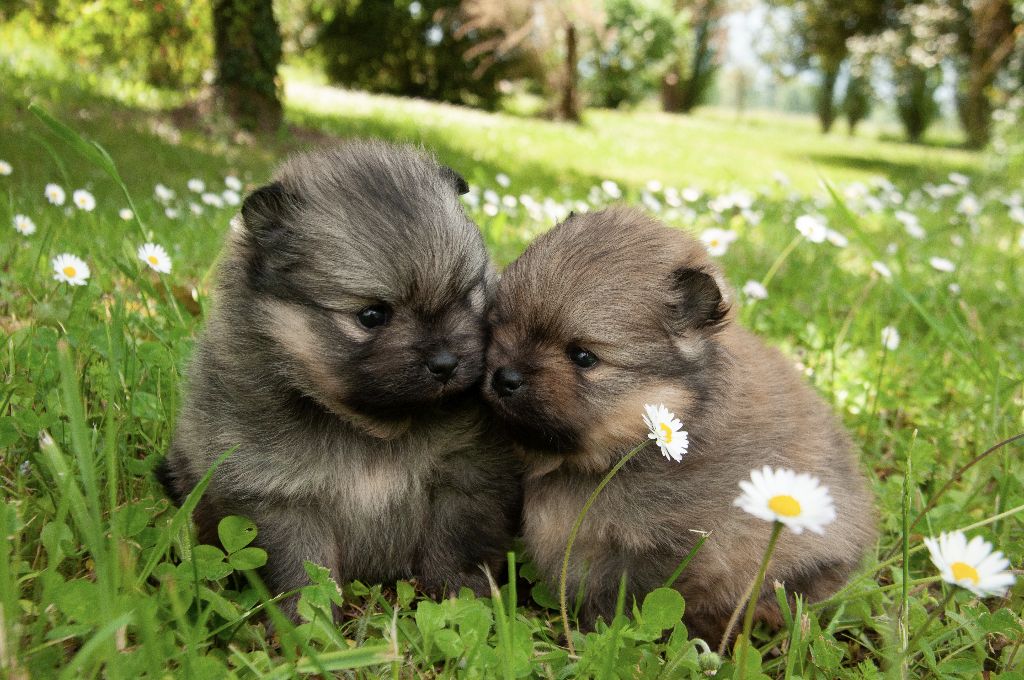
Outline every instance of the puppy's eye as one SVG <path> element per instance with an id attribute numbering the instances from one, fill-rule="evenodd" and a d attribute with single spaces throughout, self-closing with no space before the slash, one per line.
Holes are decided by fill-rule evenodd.
<path id="1" fill-rule="evenodd" d="M 581 368 L 589 368 L 594 366 L 598 361 L 597 356 L 588 350 L 575 346 L 568 347 L 568 355 L 571 361 Z"/>
<path id="2" fill-rule="evenodd" d="M 358 312 L 356 316 L 360 324 L 366 328 L 374 328 L 384 325 L 389 321 L 391 314 L 390 306 L 380 303 L 365 307 Z"/>

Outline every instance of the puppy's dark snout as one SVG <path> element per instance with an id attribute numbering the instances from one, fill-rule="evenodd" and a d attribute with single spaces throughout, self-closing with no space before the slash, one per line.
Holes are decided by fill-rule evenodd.
<path id="1" fill-rule="evenodd" d="M 492 387 L 500 396 L 510 396 L 523 385 L 524 381 L 523 377 L 517 370 L 507 367 L 497 369 L 492 378 Z"/>
<path id="2" fill-rule="evenodd" d="M 446 350 L 433 353 L 426 359 L 425 364 L 432 375 L 439 380 L 443 381 L 449 379 L 455 371 L 459 363 L 459 358 L 454 354 Z"/>

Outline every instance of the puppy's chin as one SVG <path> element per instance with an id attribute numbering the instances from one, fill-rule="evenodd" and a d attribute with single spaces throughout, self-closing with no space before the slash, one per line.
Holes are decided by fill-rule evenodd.
<path id="1" fill-rule="evenodd" d="M 511 439 L 529 454 L 547 457 L 571 457 L 581 449 L 583 443 L 581 435 L 576 430 L 546 422 L 541 418 L 525 414 L 511 414 L 505 408 L 498 407 L 494 409 L 507 435 Z"/>

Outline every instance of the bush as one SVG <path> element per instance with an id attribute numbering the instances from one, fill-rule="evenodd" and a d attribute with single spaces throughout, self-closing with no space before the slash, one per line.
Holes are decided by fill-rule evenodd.
<path id="1" fill-rule="evenodd" d="M 582 85 L 593 105 L 615 108 L 623 104 L 635 104 L 650 94 L 658 87 L 671 59 L 683 49 L 681 44 L 686 38 L 685 19 L 673 10 L 671 3 L 666 0 L 606 0 L 607 21 L 602 35 L 597 37 L 595 49 L 581 60 L 580 68 L 585 76 Z"/>
<path id="2" fill-rule="evenodd" d="M 333 82 L 378 93 L 417 97 L 494 109 L 500 97 L 497 84 L 513 63 L 514 58 L 483 55 L 466 58 L 466 52 L 488 37 L 476 32 L 460 32 L 462 21 L 458 0 L 398 0 L 391 2 L 368 0 L 344 0 L 337 5 L 314 11 L 313 20 L 321 24 L 317 42 L 327 75 Z"/>

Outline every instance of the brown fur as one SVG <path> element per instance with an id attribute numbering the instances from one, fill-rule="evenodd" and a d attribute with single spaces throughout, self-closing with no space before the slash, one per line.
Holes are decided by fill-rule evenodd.
<path id="1" fill-rule="evenodd" d="M 585 586 L 584 622 L 612 614 L 621 573 L 627 572 L 630 592 L 637 596 L 663 584 L 705 531 L 711 535 L 675 585 L 686 598 L 686 622 L 692 632 L 715 641 L 756 573 L 772 526 L 734 507 L 739 481 L 764 464 L 816 475 L 832 492 L 838 516 L 823 534 L 784 532 L 766 578 L 817 601 L 840 588 L 875 539 L 872 504 L 850 440 L 825 403 L 802 381 L 791 361 L 735 323 L 722 273 L 695 239 L 633 210 L 617 208 L 571 218 L 540 238 L 508 269 L 500 282 L 493 315 L 485 394 L 521 445 L 527 464 L 523 521 L 526 546 L 548 582 L 555 583 L 571 525 L 587 497 L 610 467 L 648 434 L 642 420 L 643 403 L 665 403 L 690 433 L 690 450 L 679 463 L 665 459 L 652 443 L 620 471 L 593 505 L 578 536 L 570 572 L 569 593 Z M 495 390 L 495 370 L 510 367 L 523 375 L 523 386 L 504 396 Z M 566 354 L 569 347 L 582 347 L 598 355 L 597 365 L 580 369 Z M 779 619 L 768 585 L 758 609 L 765 620 Z"/>

